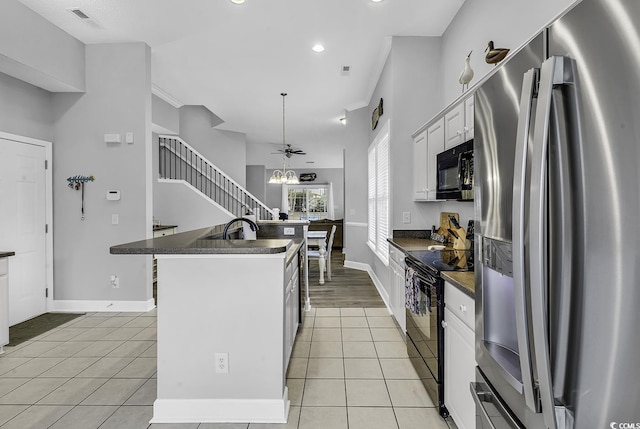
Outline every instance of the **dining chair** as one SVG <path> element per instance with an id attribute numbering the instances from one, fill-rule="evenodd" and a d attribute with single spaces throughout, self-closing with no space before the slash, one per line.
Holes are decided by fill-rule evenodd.
<path id="1" fill-rule="evenodd" d="M 336 225 L 333 225 L 329 236 L 327 245 L 326 249 L 325 260 L 325 270 L 327 274 L 327 280 L 331 282 L 331 254 L 335 233 L 337 228 Z M 307 255 L 308 259 L 314 259 L 319 260 L 320 253 L 319 250 L 311 250 L 307 249 Z"/>

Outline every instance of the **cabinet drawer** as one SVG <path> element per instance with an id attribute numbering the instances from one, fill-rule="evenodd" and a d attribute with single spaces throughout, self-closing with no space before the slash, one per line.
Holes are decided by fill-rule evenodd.
<path id="1" fill-rule="evenodd" d="M 399 249 L 393 245 L 389 244 L 389 255 L 391 259 L 401 266 L 404 264 L 405 256 L 404 252 Z"/>
<path id="2" fill-rule="evenodd" d="M 454 314 L 465 324 L 471 329 L 475 331 L 475 303 L 473 299 L 448 282 L 445 282 L 445 307 Z"/>

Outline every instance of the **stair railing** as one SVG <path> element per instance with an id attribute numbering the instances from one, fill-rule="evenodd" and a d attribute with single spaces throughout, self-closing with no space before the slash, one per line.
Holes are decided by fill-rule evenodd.
<path id="1" fill-rule="evenodd" d="M 160 135 L 159 140 L 159 170 L 160 178 L 185 181 L 216 203 L 232 215 L 238 217 L 248 213 L 255 214 L 258 220 L 272 220 L 272 212 L 268 207 L 185 142 L 177 136 Z"/>

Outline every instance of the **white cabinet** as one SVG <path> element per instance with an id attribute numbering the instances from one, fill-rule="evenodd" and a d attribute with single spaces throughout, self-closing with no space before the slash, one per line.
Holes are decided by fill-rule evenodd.
<path id="1" fill-rule="evenodd" d="M 283 331 L 284 339 L 283 343 L 284 349 L 284 372 L 286 373 L 297 331 L 299 320 L 299 273 L 298 254 L 296 254 L 285 268 L 284 285 L 284 324 Z"/>
<path id="2" fill-rule="evenodd" d="M 8 322 L 9 318 L 8 313 L 8 258 L 0 258 L 0 354 L 3 354 L 3 346 L 9 343 L 9 329 Z"/>
<path id="3" fill-rule="evenodd" d="M 442 118 L 414 138 L 414 201 L 432 201 L 436 200 L 437 177 L 437 154 L 444 151 L 444 118 Z"/>
<path id="4" fill-rule="evenodd" d="M 445 115 L 444 119 L 445 121 L 445 150 L 453 147 L 464 142 L 464 104 L 461 103 L 457 105 Z"/>
<path id="5" fill-rule="evenodd" d="M 464 141 L 468 141 L 474 137 L 474 99 L 476 98 L 472 95 L 464 101 L 465 111 L 465 121 L 464 132 L 465 136 Z"/>
<path id="6" fill-rule="evenodd" d="M 470 392 L 470 383 L 475 380 L 475 340 L 474 327 L 475 309 L 473 299 L 466 295 L 449 283 L 445 281 L 445 397 L 445 404 L 458 428 L 463 429 L 475 429 L 475 404 Z"/>
<path id="7" fill-rule="evenodd" d="M 444 133 L 444 118 L 441 119 L 429 127 L 427 133 L 428 148 L 427 157 L 427 186 L 428 192 L 427 199 L 431 201 L 436 200 L 437 182 L 437 154 L 443 152 L 445 144 Z"/>
<path id="8" fill-rule="evenodd" d="M 403 332 L 406 332 L 405 292 L 405 254 L 401 250 L 390 244 L 389 247 L 389 274 L 390 284 L 389 299 L 390 309 L 393 316 Z"/>
<path id="9" fill-rule="evenodd" d="M 445 114 L 445 150 L 453 147 L 473 138 L 474 130 L 474 96 L 472 95 L 455 106 Z"/>
<path id="10" fill-rule="evenodd" d="M 414 172 L 414 200 L 419 201 L 427 200 L 428 183 L 427 185 L 428 176 L 427 172 L 429 168 L 426 168 L 428 163 L 427 148 L 427 129 L 414 138 L 413 162 Z"/>

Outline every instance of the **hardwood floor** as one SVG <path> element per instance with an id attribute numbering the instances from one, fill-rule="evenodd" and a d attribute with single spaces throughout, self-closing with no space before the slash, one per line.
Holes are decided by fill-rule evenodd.
<path id="1" fill-rule="evenodd" d="M 345 257 L 338 248 L 332 252 L 332 281 L 328 281 L 325 274 L 325 285 L 319 285 L 319 271 L 317 260 L 309 260 L 309 289 L 311 307 L 340 307 L 344 308 L 377 307 L 385 307 L 384 303 L 367 272 L 343 267 Z"/>

